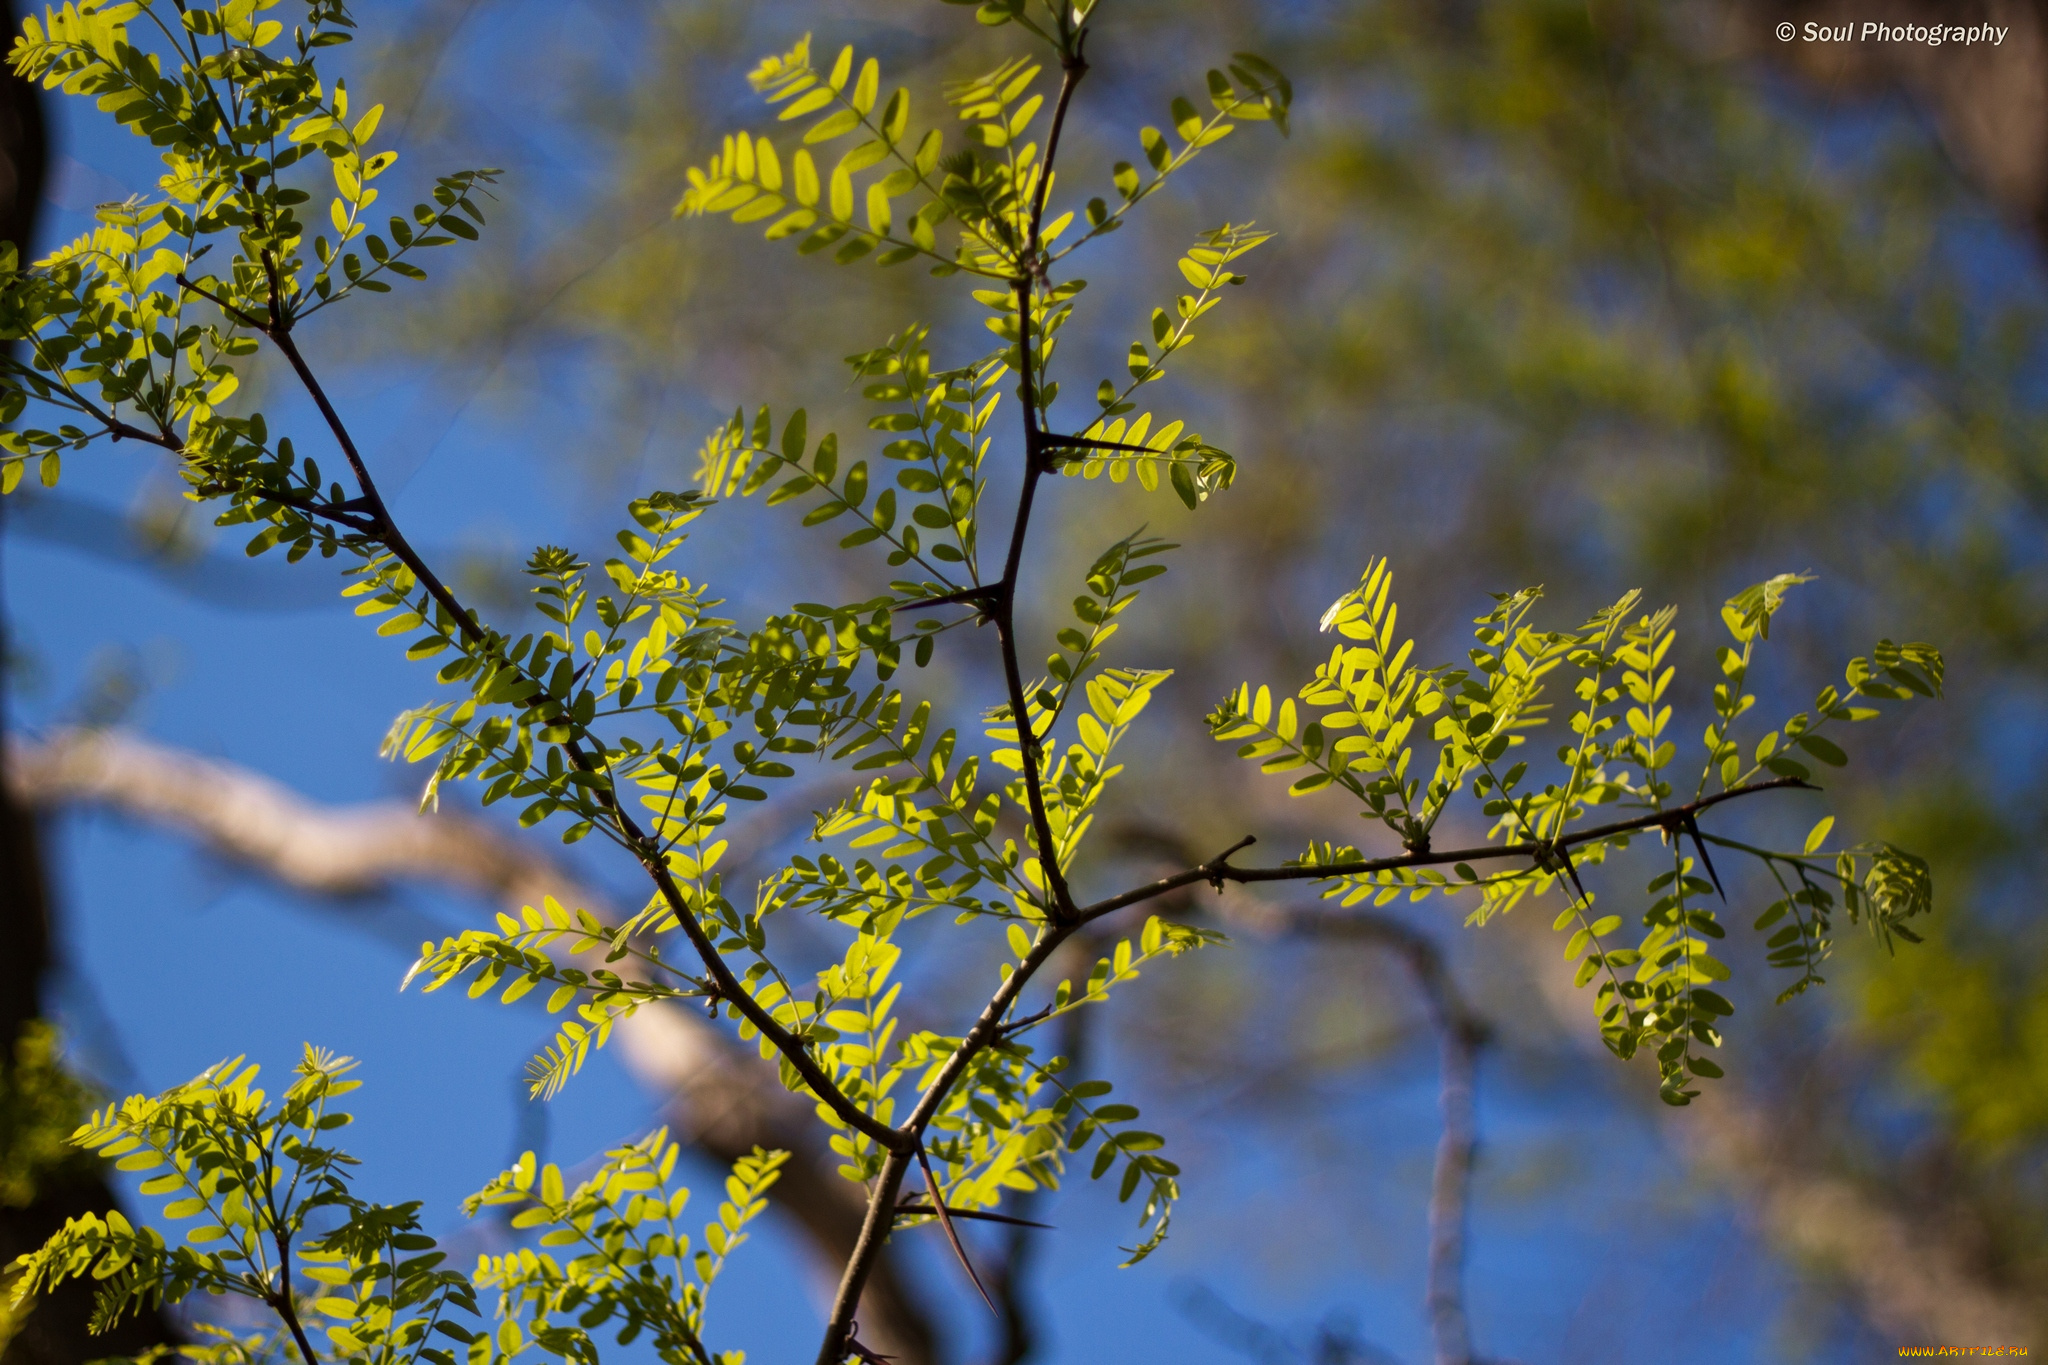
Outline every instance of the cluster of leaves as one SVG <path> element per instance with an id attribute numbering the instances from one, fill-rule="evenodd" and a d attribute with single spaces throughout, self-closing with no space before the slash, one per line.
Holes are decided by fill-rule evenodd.
<path id="1" fill-rule="evenodd" d="M 1323 617 L 1322 628 L 1345 637 L 1297 695 L 1274 706 L 1270 689 L 1244 685 L 1210 715 L 1212 734 L 1270 774 L 1294 774 L 1290 795 L 1340 789 L 1360 804 L 1360 816 L 1391 829 L 1415 861 L 1330 876 L 1324 895 L 1350 903 L 1478 892 L 1475 924 L 1558 887 L 1569 902 L 1555 919 L 1580 988 L 1593 983 L 1603 1039 L 1619 1057 L 1654 1050 L 1664 1100 L 1681 1105 L 1698 1095 L 1691 1082 L 1724 1074 L 1696 1045 L 1720 1046 L 1719 1022 L 1735 1008 L 1715 986 L 1732 974 L 1712 948 L 1726 933 L 1711 905 L 1724 891 L 1707 852 L 1709 844 L 1744 854 L 1767 870 L 1783 894 L 1756 919 L 1759 932 L 1791 919 L 1767 941 L 1772 965 L 1802 972 L 1781 1001 L 1819 982 L 1836 900 L 1883 941 L 1917 940 L 1905 921 L 1932 908 L 1926 863 L 1884 843 L 1827 850 L 1833 817 L 1822 819 L 1797 852 L 1776 851 L 1700 830 L 1697 816 L 1712 788 L 1723 797 L 1768 782 L 1805 784 L 1813 772 L 1794 752 L 1839 768 L 1848 758 L 1823 728 L 1875 718 L 1875 702 L 1939 696 L 1944 664 L 1933 646 L 1880 641 L 1869 657 L 1850 661 L 1843 685 L 1823 688 L 1813 704 L 1745 750 L 1733 732 L 1757 698 L 1745 690 L 1758 647 L 1798 575 L 1781 575 L 1737 594 L 1721 612 L 1733 643 L 1721 647 L 1702 772 L 1688 802 L 1674 802 L 1671 682 L 1675 608 L 1644 614 L 1632 592 L 1572 631 L 1540 629 L 1529 622 L 1541 590 L 1502 595 L 1478 622 L 1470 669 L 1415 667 L 1412 640 L 1397 640 L 1391 573 L 1378 561 Z M 1624 917 L 1598 913 L 1579 873 L 1651 831 L 1662 835 L 1669 864 L 1648 881 L 1639 937 L 1632 946 L 1606 946 Z M 1466 790 L 1505 849 L 1527 855 L 1527 865 L 1483 875 L 1470 864 L 1500 852 L 1485 848 L 1452 863 L 1452 876 L 1424 864 L 1438 820 Z M 1571 679 L 1570 739 L 1556 750 L 1557 774 L 1538 787 L 1527 759 L 1508 761 L 1549 721 L 1552 674 Z M 1418 725 L 1427 720 L 1439 748 L 1427 781 L 1411 767 Z M 1298 861 L 1317 868 L 1361 862 L 1357 849 L 1320 843 Z M 1588 830 L 1584 818 L 1602 805 L 1638 815 Z"/>
<path id="2" fill-rule="evenodd" d="M 482 217 L 472 195 L 493 173 L 473 170 L 441 179 L 432 198 L 375 233 L 368 214 L 379 193 L 370 183 L 392 167 L 396 153 L 370 150 L 383 106 L 351 114 L 346 88 L 317 75 L 316 53 L 349 40 L 352 22 L 339 0 L 312 0 L 288 36 L 281 22 L 260 17 L 280 0 L 225 0 L 213 5 L 88 2 L 29 18 L 7 58 L 16 75 L 98 101 L 100 108 L 162 150 L 161 196 L 100 207 L 98 228 L 27 269 L 12 254 L 0 259 L 0 338 L 15 344 L 0 363 L 0 420 L 13 424 L 34 399 L 65 419 L 53 427 L 26 426 L 0 435 L 0 489 L 13 489 L 32 460 L 45 486 L 59 481 L 63 454 L 104 436 L 139 438 L 180 452 L 182 473 L 195 490 L 232 500 L 239 520 L 264 527 L 257 549 L 286 542 L 297 556 L 339 547 L 333 530 L 306 509 L 348 500 L 284 442 L 272 446 L 261 418 L 233 418 L 218 411 L 240 384 L 234 362 L 256 351 L 258 331 L 279 331 L 357 292 L 388 292 L 390 278 L 424 279 L 415 254 L 477 233 Z M 303 162 L 325 165 L 328 232 L 315 232 L 308 261 L 304 207 L 317 194 L 287 174 Z M 225 244 L 228 258 L 211 273 L 199 272 L 199 259 Z"/>
<path id="3" fill-rule="evenodd" d="M 663 1358 L 705 1365 L 741 1365 L 743 1352 L 710 1353 L 702 1342 L 708 1295 L 728 1256 L 748 1239 L 744 1228 L 760 1214 L 789 1154 L 757 1150 L 735 1162 L 717 1218 L 704 1226 L 698 1249 L 680 1223 L 691 1193 L 671 1181 L 681 1149 L 664 1128 L 612 1151 L 589 1178 L 570 1191 L 553 1163 L 539 1168 L 531 1151 L 464 1203 L 472 1217 L 487 1206 L 507 1209 L 514 1229 L 542 1229 L 540 1248 L 481 1258 L 475 1278 L 478 1287 L 500 1291 L 499 1323 L 486 1364 L 512 1360 L 530 1347 L 563 1360 L 595 1365 L 600 1356 L 589 1332 L 617 1321 L 616 1343 L 624 1347 L 645 1334 Z M 575 1248 L 566 1261 L 548 1254 L 548 1248 Z"/>
<path id="4" fill-rule="evenodd" d="M 500 989 L 501 1003 L 514 1003 L 540 984 L 552 985 L 545 1007 L 551 1015 L 575 1006 L 551 1045 L 529 1067 L 535 1097 L 552 1098 L 582 1066 L 592 1049 L 604 1046 L 614 1025 L 651 1001 L 676 1000 L 705 993 L 705 987 L 663 960 L 657 945 L 636 941 L 648 918 L 644 915 L 619 926 L 605 925 L 584 909 L 567 910 L 549 895 L 541 908 L 523 907 L 521 917 L 499 914 L 497 932 L 470 929 L 437 945 L 426 944 L 403 984 L 424 976 L 428 992 L 470 975 L 469 996 L 476 999 Z M 552 947 L 568 959 L 602 948 L 607 964 L 624 963 L 619 971 L 605 965 L 589 971 L 560 962 L 547 951 Z"/>
<path id="5" fill-rule="evenodd" d="M 322 1137 L 350 1122 L 330 1102 L 356 1088 L 352 1061 L 308 1047 L 294 1083 L 273 1106 L 253 1084 L 258 1069 L 235 1058 L 156 1098 L 136 1096 L 96 1113 L 69 1141 L 143 1176 L 143 1193 L 170 1197 L 161 1214 L 168 1221 L 202 1220 L 178 1247 L 115 1212 L 74 1218 L 42 1248 L 16 1263 L 15 1303 L 73 1277 L 100 1281 L 95 1331 L 135 1308 L 200 1292 L 252 1298 L 278 1313 L 279 1329 L 242 1338 L 201 1323 L 202 1342 L 179 1349 L 212 1365 L 301 1357 L 355 1364 L 499 1365 L 532 1347 L 564 1360 L 597 1361 L 589 1330 L 617 1319 L 620 1345 L 647 1333 L 668 1358 L 708 1365 L 739 1365 L 743 1353 L 709 1354 L 701 1344 L 706 1295 L 729 1254 L 743 1242 L 788 1154 L 758 1151 L 736 1163 L 716 1220 L 704 1228 L 699 1251 L 679 1225 L 690 1191 L 670 1183 L 680 1148 L 661 1130 L 612 1152 L 594 1176 L 569 1192 L 552 1164 L 538 1170 L 531 1152 L 465 1202 L 466 1212 L 510 1205 L 515 1229 L 543 1228 L 542 1249 L 481 1258 L 472 1276 L 441 1268 L 446 1256 L 418 1226 L 418 1204 L 370 1205 L 349 1192 L 347 1170 L 356 1163 Z M 496 1330 L 479 1327 L 478 1289 L 499 1292 Z M 579 1246 L 573 1259 L 558 1263 L 545 1248 Z"/>
<path id="6" fill-rule="evenodd" d="M 979 1054 L 932 1121 L 927 1147 L 935 1171 L 932 1194 L 948 1208 L 991 1209 L 1007 1190 L 1058 1189 L 1065 1157 L 1094 1151 L 1088 1174 L 1097 1181 L 1118 1170 L 1118 1201 L 1128 1203 L 1141 1189 L 1140 1238 L 1122 1265 L 1134 1265 L 1155 1251 L 1168 1236 L 1180 1167 L 1160 1153 L 1165 1141 L 1159 1134 L 1127 1126 L 1141 1115 L 1136 1105 L 1099 1102 L 1113 1091 L 1108 1080 L 1067 1080 L 1068 1060 L 1058 1055 L 1039 1062 L 1031 1046 L 1014 1040 L 1014 1034 Z M 1080 979 L 1059 981 L 1046 1006 L 1028 1019 L 1029 1028 L 1106 999 L 1112 989 L 1136 978 L 1142 966 L 1223 941 L 1217 932 L 1173 923 L 1151 916 L 1136 940 L 1122 939 Z M 904 1066 L 926 1065 L 936 1071 L 965 1041 L 926 1034 L 912 1038 L 904 1050 Z M 1007 944 L 1021 967 L 1035 943 L 1022 925 L 1011 925 Z"/>
<path id="7" fill-rule="evenodd" d="M 850 513 L 863 524 L 841 537 L 841 549 L 884 541 L 891 569 L 915 563 L 927 578 L 902 581 L 896 586 L 914 597 L 948 590 L 956 573 L 978 579 L 978 508 L 987 483 L 980 469 L 990 447 L 989 423 L 1006 366 L 993 358 L 964 369 L 933 372 L 925 328 L 915 327 L 848 361 L 867 398 L 889 407 L 869 420 L 871 430 L 904 434 L 883 444 L 881 455 L 900 464 L 892 479 L 876 473 L 871 481 L 881 485 L 869 506 L 871 474 L 867 460 L 856 460 L 840 471 L 837 435 L 829 433 L 807 452 L 807 414 L 800 408 L 785 423 L 780 445 L 772 445 L 773 425 L 769 409 L 761 408 L 750 426 L 741 412 L 709 438 L 699 454 L 698 484 L 711 496 L 752 495 L 785 471 L 790 475 L 767 494 L 769 506 L 817 492 L 804 524 L 819 525 Z M 931 648 L 920 643 L 923 662 L 928 662 Z"/>
<path id="8" fill-rule="evenodd" d="M 554 626 L 513 640 L 456 616 L 432 596 L 409 567 L 389 556 L 367 563 L 347 593 L 360 598 L 359 616 L 397 611 L 378 627 L 384 636 L 420 631 L 407 650 L 416 659 L 458 651 L 438 672 L 442 683 L 464 685 L 467 700 L 409 710 L 394 723 L 385 750 L 413 762 L 436 759 L 428 800 L 443 781 L 471 778 L 483 784 L 483 803 L 521 799 L 520 823 L 531 826 L 561 811 L 574 817 L 562 836 L 571 843 L 600 828 L 616 840 L 629 837 L 608 814 L 636 793 L 663 848 L 688 845 L 701 875 L 717 860 L 702 838 L 722 822 L 726 798 L 760 800 L 764 793 L 743 778 L 790 775 L 768 752 L 803 752 L 802 741 L 766 730 L 732 770 L 703 756 L 767 682 L 727 649 L 733 623 L 706 614 L 716 604 L 700 585 L 661 565 L 681 547 L 685 527 L 704 511 L 703 497 L 655 493 L 630 505 L 634 525 L 617 533 L 624 555 L 603 565 L 609 589 L 593 593 L 587 563 L 561 547 L 541 547 L 527 561 L 537 608 Z M 642 716 L 661 722 L 674 737 L 649 741 L 600 736 L 599 725 Z"/>
<path id="9" fill-rule="evenodd" d="M 961 271 L 1008 282 L 1054 243 L 1074 221 L 1071 211 L 1044 222 L 1033 219 L 1046 159 L 1029 134 L 1044 108 L 1044 95 L 1030 92 L 1045 68 L 1036 58 L 1016 57 L 982 76 L 946 85 L 943 96 L 965 128 L 967 145 L 949 152 L 941 128 L 911 133 L 911 93 L 900 86 L 882 101 L 879 62 L 869 57 L 856 70 L 853 47 L 842 48 L 828 70 L 813 65 L 808 35 L 786 53 L 762 59 L 748 80 L 786 123 L 815 116 L 790 156 L 787 177 L 775 144 L 764 135 L 732 134 L 706 166 L 689 171 L 690 188 L 676 206 L 676 215 L 730 215 L 737 223 L 772 219 L 765 231 L 770 240 L 796 237 L 802 254 L 827 250 L 842 264 L 872 255 L 884 266 L 924 257 L 940 275 Z M 1114 165 L 1116 208 L 1100 196 L 1087 201 L 1085 231 L 1051 260 L 1121 226 L 1129 210 L 1246 120 L 1276 120 L 1284 130 L 1293 90 L 1282 74 L 1254 54 L 1240 54 L 1230 68 L 1206 74 L 1212 111 L 1205 115 L 1184 97 L 1173 100 L 1170 119 L 1179 147 L 1160 129 L 1148 126 L 1139 134 L 1150 177 L 1123 161 Z M 809 148 L 864 134 L 823 176 Z M 890 170 L 857 188 L 854 177 L 886 163 Z M 951 223 L 955 240 L 952 251 L 942 251 L 938 231 Z M 899 219 L 894 200 L 915 200 L 916 208 Z"/>
<path id="10" fill-rule="evenodd" d="M 1155 490 L 1163 467 L 1177 496 L 1192 510 L 1212 494 L 1228 489 L 1235 477 L 1235 461 L 1228 453 L 1206 443 L 1199 434 L 1182 436 L 1183 423 L 1171 420 L 1152 432 L 1152 413 L 1129 416 L 1138 406 L 1132 399 L 1139 387 L 1165 377 L 1167 358 L 1194 341 L 1193 323 L 1221 303 L 1222 288 L 1244 284 L 1245 276 L 1223 268 L 1274 236 L 1250 225 L 1225 224 L 1204 234 L 1176 264 L 1196 293 L 1176 296 L 1174 314 L 1155 307 L 1150 321 L 1150 344 L 1143 340 L 1132 342 L 1128 360 L 1129 381 L 1121 387 L 1111 378 L 1100 381 L 1096 396 L 1101 414 L 1081 435 L 1104 446 L 1069 457 L 1061 472 L 1091 480 L 1106 474 L 1113 483 L 1121 483 L 1134 474 L 1147 491 Z"/>
<path id="11" fill-rule="evenodd" d="M 327 1143 L 326 1135 L 350 1122 L 331 1102 L 356 1088 L 350 1060 L 308 1047 L 292 1084 L 273 1106 L 255 1083 L 257 1068 L 235 1058 L 157 1097 L 134 1096 L 95 1113 L 70 1139 L 79 1147 L 115 1161 L 120 1170 L 144 1174 L 142 1193 L 169 1198 L 160 1213 L 170 1223 L 198 1220 L 175 1247 L 152 1227 L 136 1228 L 117 1211 L 74 1217 L 40 1249 L 17 1262 L 16 1303 L 71 1278 L 100 1282 L 93 1329 L 102 1330 L 129 1311 L 199 1292 L 253 1299 L 278 1314 L 278 1336 L 214 1342 L 218 1359 L 261 1358 L 292 1344 L 305 1359 L 314 1359 L 313 1336 L 326 1340 L 332 1360 L 377 1365 L 456 1365 L 448 1340 L 467 1346 L 479 1338 L 461 1319 L 478 1315 L 473 1290 L 464 1275 L 440 1268 L 445 1256 L 419 1227 L 417 1203 L 380 1206 L 353 1196 L 346 1175 L 354 1160 Z"/>

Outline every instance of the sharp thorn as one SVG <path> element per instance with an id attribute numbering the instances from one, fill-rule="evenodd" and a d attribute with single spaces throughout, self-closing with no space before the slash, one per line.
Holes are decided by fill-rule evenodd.
<path id="1" fill-rule="evenodd" d="M 1692 838 L 1702 863 L 1715 889 L 1725 904 L 1729 900 L 1714 868 L 1695 818 L 1689 814 L 1685 820 L 1686 831 Z"/>
<path id="2" fill-rule="evenodd" d="M 993 1315 L 1000 1316 L 1000 1312 L 982 1283 L 958 1236 L 949 1210 L 942 1200 L 937 1182 L 922 1144 L 916 1148 L 917 1159 L 925 1177 L 931 1205 L 952 1249 Z"/>

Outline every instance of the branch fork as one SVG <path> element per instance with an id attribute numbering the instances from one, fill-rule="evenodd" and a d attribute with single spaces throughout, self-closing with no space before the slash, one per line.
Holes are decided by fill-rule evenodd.
<path id="1" fill-rule="evenodd" d="M 1205 878 L 1216 892 L 1221 893 L 1225 882 L 1233 872 L 1229 860 L 1236 853 L 1256 843 L 1256 835 L 1247 835 L 1202 866 L 1201 871 L 1208 874 Z"/>

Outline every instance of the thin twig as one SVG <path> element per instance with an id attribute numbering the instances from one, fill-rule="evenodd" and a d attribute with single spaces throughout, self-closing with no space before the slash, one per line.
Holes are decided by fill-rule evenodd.
<path id="1" fill-rule="evenodd" d="M 304 1365 L 319 1365 L 320 1358 L 314 1351 L 298 1316 L 292 1296 L 290 1246 L 289 1237 L 282 1227 L 275 1224 L 275 1214 L 273 1211 L 273 1234 L 280 1257 L 280 1288 L 271 1296 L 270 1305 L 289 1329 L 303 1357 Z"/>
<path id="2" fill-rule="evenodd" d="M 1040 171 L 1035 191 L 1026 245 L 1028 250 L 1042 255 L 1041 229 L 1065 121 L 1074 92 L 1089 68 L 1085 58 L 1085 48 L 1089 32 L 1084 26 L 1071 35 L 1071 44 L 1062 53 L 1062 83 L 1054 108 L 1045 153 L 1040 162 Z M 1042 272 L 1043 260 L 1034 264 Z"/>
<path id="3" fill-rule="evenodd" d="M 993 995 L 977 1020 L 922 1095 L 918 1104 L 900 1132 L 909 1135 L 911 1149 L 915 1149 L 943 1102 L 975 1056 L 1000 1037 L 1003 1021 L 1028 983 L 1068 938 L 1080 930 L 1078 923 L 1047 924 L 1042 936 Z M 869 1231 L 894 1217 L 885 1218 L 881 1210 L 893 1209 L 904 1171 L 910 1158 L 908 1150 L 893 1149 L 873 1193 L 861 1240 L 847 1263 L 817 1365 L 838 1365 L 846 1350 L 847 1332 L 857 1310 L 861 1291 L 881 1243 L 880 1235 L 870 1238 Z"/>
<path id="4" fill-rule="evenodd" d="M 615 807 L 614 814 L 628 830 L 641 862 L 718 987 L 718 993 L 781 1052 L 821 1102 L 851 1126 L 896 1155 L 915 1144 L 915 1138 L 876 1119 L 849 1098 L 815 1060 L 806 1042 L 782 1026 L 753 996 L 738 979 L 699 922 L 669 870 L 664 855 L 647 851 L 645 838 L 627 813 Z"/>
<path id="5" fill-rule="evenodd" d="M 1039 744 L 1025 695 L 1015 632 L 1015 595 L 1037 487 L 1045 471 L 1037 409 L 1037 392 L 1031 349 L 1031 304 L 1034 282 L 1029 274 L 1021 274 L 1013 283 L 1019 323 L 1019 366 L 1025 442 L 1025 472 L 1003 574 L 991 615 L 995 623 L 1012 719 L 1017 728 L 1029 813 L 1049 901 L 1049 919 L 1072 919 L 1076 909 L 1061 869 L 1042 790 Z"/>
<path id="6" fill-rule="evenodd" d="M 181 272 L 174 277 L 180 286 L 212 302 L 226 314 L 242 325 L 267 336 L 271 333 L 270 325 L 256 319 L 241 311 L 216 294 L 202 287 Z"/>
<path id="7" fill-rule="evenodd" d="M 1041 427 L 1031 331 L 1031 308 L 1035 280 L 1043 276 L 1044 256 L 1040 234 L 1064 123 L 1076 87 L 1089 70 L 1084 57 L 1087 29 L 1083 27 L 1072 35 L 1070 44 L 1062 53 L 1063 76 L 1034 193 L 1022 267 L 1013 282 L 1018 318 L 1018 364 L 1025 447 L 1025 471 L 1006 561 L 990 615 L 996 624 L 1012 718 L 1018 731 L 1028 805 L 1050 905 L 1050 917 L 1056 921 L 1074 918 L 1076 908 L 1061 868 L 1044 802 L 1038 743 L 1024 692 L 1015 632 L 1015 596 L 1037 487 L 1046 470 L 1046 433 Z"/>

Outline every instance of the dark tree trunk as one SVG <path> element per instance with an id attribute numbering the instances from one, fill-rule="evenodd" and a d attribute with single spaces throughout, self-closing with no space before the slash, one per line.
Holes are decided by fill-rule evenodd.
<path id="1" fill-rule="evenodd" d="M 47 1005 L 45 986 L 54 961 L 51 905 L 36 823 L 30 812 L 13 804 L 5 777 L 6 750 L 0 743 L 0 1068 L 14 1067 L 18 1042 Z M 35 1306 L 4 1340 L 0 1365 L 74 1365 L 119 1354 L 131 1354 L 168 1339 L 166 1323 L 154 1315 L 129 1319 L 113 1332 L 95 1338 L 86 1329 L 93 1302 L 92 1281 L 77 1281 Z M 48 160 L 48 140 L 39 90 L 10 72 L 0 71 L 0 239 L 14 244 L 23 262 L 29 259 Z M 35 1249 L 68 1218 L 115 1207 L 114 1197 L 98 1165 L 76 1163 L 33 1183 L 33 1198 L 25 1207 L 0 1203 L 0 1270 L 18 1255 Z M 4 603 L 0 603 L 0 734 L 4 734 L 7 642 Z M 9 46 L 18 25 L 11 0 L 0 0 L 0 20 Z M 4 531 L 5 500 L 0 498 L 0 531 Z"/>

